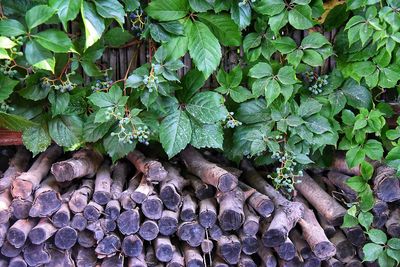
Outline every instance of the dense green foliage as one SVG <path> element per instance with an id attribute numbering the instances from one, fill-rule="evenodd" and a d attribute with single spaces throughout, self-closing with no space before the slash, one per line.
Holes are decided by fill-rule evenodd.
<path id="1" fill-rule="evenodd" d="M 168 157 L 173 157 L 189 144 L 195 147 L 221 149 L 230 159 L 238 161 L 243 157 L 254 158 L 257 163 L 277 167 L 270 177 L 276 186 L 292 191 L 294 178 L 308 164 L 327 165 L 334 149 L 345 151 L 349 167 L 361 165 L 362 176 L 353 177 L 349 185 L 359 193 L 360 201 L 350 209 L 345 224 L 362 223 L 374 243 L 365 248 L 369 260 L 378 260 L 384 266 L 392 266 L 399 261 L 399 242 L 371 237 L 382 234 L 369 229 L 373 198 L 369 182 L 373 169 L 364 159 L 383 160 L 400 172 L 400 126 L 390 130 L 386 120 L 394 115 L 391 106 L 381 99 L 397 101 L 400 66 L 400 0 L 350 0 L 342 4 L 332 1 L 325 4 L 320 0 L 152 0 L 147 4 L 132 0 L 16 0 L 2 2 L 0 26 L 0 126 L 23 131 L 23 143 L 35 154 L 45 150 L 52 140 L 69 151 L 90 144 L 116 160 L 124 156 L 138 144 L 160 143 Z M 118 47 L 137 40 L 149 46 L 148 63 L 126 74 L 121 80 L 113 81 L 108 78 L 111 70 L 97 63 L 106 48 Z M 224 47 L 238 47 L 239 65 L 227 70 L 222 63 Z M 194 65 L 181 79 L 176 72 L 185 67 L 181 58 L 187 53 Z M 216 88 L 203 88 L 206 80 L 214 74 L 220 86 Z M 290 37 L 292 33 L 303 29 L 308 34 L 299 42 Z M 335 59 L 336 67 L 326 74 L 329 58 Z M 321 32 L 336 31 L 334 40 L 328 40 Z M 72 25 L 80 30 L 80 34 L 70 34 Z M 83 74 L 92 78 L 84 80 Z"/>

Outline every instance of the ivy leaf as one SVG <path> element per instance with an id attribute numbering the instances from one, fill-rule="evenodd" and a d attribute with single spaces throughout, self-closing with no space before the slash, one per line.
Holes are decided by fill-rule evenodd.
<path id="1" fill-rule="evenodd" d="M 346 228 L 348 228 L 353 227 L 358 225 L 358 221 L 357 218 L 347 213 L 345 215 L 344 214 L 343 223 L 341 227 Z"/>
<path id="2" fill-rule="evenodd" d="M 361 163 L 361 167 L 360 170 L 361 174 L 365 181 L 367 181 L 372 177 L 374 170 L 373 166 L 369 163 L 365 161 Z"/>
<path id="3" fill-rule="evenodd" d="M 88 2 L 86 1 L 82 1 L 81 10 L 82 19 L 85 27 L 85 50 L 91 46 L 95 43 L 101 38 L 103 33 L 105 29 L 105 26 L 103 18 L 98 15 L 93 4 L 93 3 Z"/>
<path id="4" fill-rule="evenodd" d="M 237 103 L 241 103 L 247 100 L 252 98 L 252 96 L 251 92 L 247 89 L 241 86 L 239 86 L 229 90 L 229 94 L 233 101 L 234 101 Z"/>
<path id="5" fill-rule="evenodd" d="M 280 52 L 284 54 L 287 54 L 294 51 L 297 47 L 297 45 L 295 41 L 291 38 L 286 36 L 273 40 L 273 42 L 272 42 L 276 49 Z"/>
<path id="6" fill-rule="evenodd" d="M 301 30 L 305 30 L 310 28 L 314 26 L 314 23 L 311 17 L 312 17 L 312 11 L 309 5 L 298 5 L 293 8 L 293 9 L 289 11 L 288 19 L 290 24 L 295 28 Z"/>
<path id="7" fill-rule="evenodd" d="M 248 75 L 251 77 L 256 78 L 258 78 L 256 79 L 270 76 L 273 74 L 272 69 L 272 68 L 269 64 L 264 62 L 260 62 L 255 65 L 250 69 Z"/>
<path id="8" fill-rule="evenodd" d="M 329 101 L 331 105 L 332 111 L 332 115 L 335 115 L 342 111 L 345 106 L 347 102 L 347 100 L 342 91 L 335 91 L 334 93 L 329 95 Z"/>
<path id="9" fill-rule="evenodd" d="M 116 47 L 120 46 L 132 40 L 133 40 L 134 36 L 126 30 L 124 30 L 118 27 L 116 27 L 111 29 L 104 35 L 104 37 L 105 41 L 108 45 Z"/>
<path id="10" fill-rule="evenodd" d="M 37 43 L 36 41 L 32 40 L 33 41 L 28 41 L 25 47 L 25 56 L 29 64 L 39 69 L 48 70 L 54 73 L 55 63 L 55 59 L 53 55 L 47 50 Z"/>
<path id="11" fill-rule="evenodd" d="M 49 5 L 53 8 L 57 10 L 57 13 L 63 25 L 64 29 L 67 29 L 67 22 L 75 19 L 77 16 L 79 12 L 81 5 L 82 0 L 49 0 Z"/>
<path id="12" fill-rule="evenodd" d="M 389 260 L 388 264 L 393 264 L 388 266 L 394 266 L 394 262 L 392 261 L 395 260 L 398 265 L 400 262 L 400 250 L 396 250 L 389 248 L 386 250 L 387 256 L 388 256 L 392 259 L 394 259 L 392 260 Z"/>
<path id="13" fill-rule="evenodd" d="M 294 69 L 290 66 L 285 66 L 281 68 L 280 68 L 277 75 L 278 80 L 283 84 L 287 85 L 291 85 L 297 83 L 296 74 Z"/>
<path id="14" fill-rule="evenodd" d="M 367 232 L 369 237 L 371 241 L 377 244 L 381 244 L 382 245 L 386 244 L 387 240 L 387 236 L 386 235 L 382 230 L 376 229 L 372 229 Z"/>
<path id="15" fill-rule="evenodd" d="M 223 98 L 220 94 L 213 92 L 200 92 L 195 95 L 186 105 L 186 109 L 192 116 L 198 120 L 203 123 L 214 123 L 219 121 L 224 120 L 228 112 L 223 104 Z"/>
<path id="16" fill-rule="evenodd" d="M 49 135 L 47 127 L 46 127 L 42 125 L 40 126 L 34 127 L 30 127 L 24 130 L 22 135 L 22 139 L 25 146 L 25 147 L 33 153 L 33 157 L 40 153 L 45 151 L 51 144 L 51 139 Z"/>
<path id="17" fill-rule="evenodd" d="M 223 130 L 221 124 L 200 124 L 196 122 L 192 121 L 192 126 L 193 130 L 190 144 L 199 149 L 202 148 L 215 148 L 222 149 L 223 145 Z"/>
<path id="18" fill-rule="evenodd" d="M 171 158 L 177 154 L 182 150 L 190 143 L 192 134 L 192 129 L 191 124 L 189 118 L 184 111 L 178 109 L 163 119 L 160 126 L 160 141 L 163 147 L 169 158 Z"/>
<path id="19" fill-rule="evenodd" d="M 52 8 L 46 5 L 37 5 L 32 8 L 26 12 L 25 16 L 25 20 L 28 27 L 29 31 L 38 26 L 41 24 L 45 23 L 47 21 L 52 17 L 55 12 L 56 11 Z"/>
<path id="20" fill-rule="evenodd" d="M 189 6 L 187 0 L 152 0 L 149 4 L 145 11 L 152 18 L 161 21 L 171 21 L 180 19 L 187 15 L 189 11 Z"/>
<path id="21" fill-rule="evenodd" d="M 222 14 L 201 13 L 197 15 L 200 21 L 207 25 L 214 34 L 223 45 L 228 46 L 239 46 L 241 43 L 241 32 L 239 28 L 230 17 L 229 15 L 221 13 Z"/>
<path id="22" fill-rule="evenodd" d="M 20 23 L 19 21 L 11 19 L 6 19 L 4 20 L 0 20 L 0 35 L 9 37 L 22 35 L 26 34 L 26 30 L 25 26 Z"/>
<path id="23" fill-rule="evenodd" d="M 331 131 L 332 129 L 328 120 L 324 117 L 318 114 L 315 114 L 307 119 L 306 121 L 307 121 L 306 125 L 308 129 L 314 133 L 319 134 L 321 134 L 325 132 Z"/>
<path id="24" fill-rule="evenodd" d="M 104 123 L 95 123 L 95 113 L 92 113 L 85 122 L 84 124 L 83 131 L 83 137 L 86 143 L 87 142 L 96 142 L 102 138 L 107 134 L 114 122 L 113 120 L 110 120 Z"/>
<path id="25" fill-rule="evenodd" d="M 361 225 L 366 229 L 368 230 L 371 226 L 373 221 L 373 215 L 369 212 L 360 212 L 358 216 L 358 220 Z"/>
<path id="26" fill-rule="evenodd" d="M 368 243 L 363 247 L 364 259 L 366 261 L 372 261 L 370 262 L 377 260 L 379 256 L 383 251 L 383 246 L 381 246 L 377 244 L 372 243 Z"/>
<path id="27" fill-rule="evenodd" d="M 280 13 L 284 10 L 285 6 L 285 5 L 284 1 L 280 0 L 259 0 L 255 2 L 253 7 L 255 11 L 264 15 L 272 16 Z"/>
<path id="28" fill-rule="evenodd" d="M 39 125 L 21 116 L 13 114 L 10 114 L 0 111 L 0 127 L 8 129 L 14 131 L 21 131 L 27 128 L 37 126 Z"/>
<path id="29" fill-rule="evenodd" d="M 88 99 L 95 105 L 101 108 L 114 107 L 118 106 L 122 106 L 126 104 L 128 97 L 122 95 L 122 90 L 117 86 L 115 85 L 111 87 L 111 88 L 108 93 L 102 92 L 96 92 L 89 96 Z"/>
<path id="30" fill-rule="evenodd" d="M 270 105 L 281 93 L 281 87 L 279 83 L 275 79 L 271 78 L 267 81 L 265 89 L 265 96 L 267 103 L 267 105 Z"/>
<path id="31" fill-rule="evenodd" d="M 63 93 L 55 92 L 54 90 L 50 92 L 49 97 L 48 99 L 52 106 L 51 107 L 52 116 L 54 117 L 58 115 L 63 114 L 67 108 L 70 100 L 70 94 L 66 92 L 67 93 Z"/>
<path id="32" fill-rule="evenodd" d="M 297 162 L 304 165 L 309 164 L 314 162 L 305 154 L 296 154 L 294 158 Z"/>
<path id="33" fill-rule="evenodd" d="M 100 15 L 104 18 L 114 18 L 120 25 L 122 28 L 125 21 L 125 17 L 124 19 L 125 14 L 123 6 L 120 4 L 118 0 L 95 0 L 96 9 L 99 15 Z"/>
<path id="34" fill-rule="evenodd" d="M 323 65 L 324 61 L 324 60 L 320 54 L 317 51 L 309 49 L 305 49 L 304 52 L 302 59 L 303 62 L 311 66 L 315 67 Z"/>
<path id="35" fill-rule="evenodd" d="M 370 158 L 374 160 L 381 160 L 383 156 L 383 149 L 382 145 L 379 141 L 371 139 L 369 140 L 368 140 L 364 146 L 364 150 L 366 155 Z"/>
<path id="36" fill-rule="evenodd" d="M 129 143 L 124 143 L 119 141 L 117 136 L 115 135 L 108 134 L 108 136 L 107 137 L 103 139 L 103 144 L 104 148 L 107 152 L 107 154 L 111 157 L 113 162 L 114 162 L 119 159 L 125 157 L 129 152 L 133 151 L 136 146 L 136 141 L 132 142 L 131 144 Z M 114 127 L 113 131 L 118 131 L 118 129 Z"/>
<path id="37" fill-rule="evenodd" d="M 346 161 L 347 165 L 351 168 L 356 166 L 360 164 L 365 158 L 365 153 L 363 149 L 360 149 L 360 147 L 356 147 L 351 149 L 346 152 Z"/>
<path id="38" fill-rule="evenodd" d="M 306 98 L 308 99 L 303 99 L 301 102 L 301 104 L 298 110 L 298 115 L 302 117 L 308 117 L 319 112 L 322 108 L 322 104 L 321 104 L 317 101 L 311 98 Z"/>
<path id="39" fill-rule="evenodd" d="M 370 109 L 370 108 L 372 104 L 372 98 L 371 94 L 369 90 L 363 86 L 359 85 L 353 80 L 347 80 L 344 84 L 342 88 L 342 91 L 345 95 L 347 99 L 347 103 L 351 106 L 355 108 L 363 108 Z"/>
<path id="40" fill-rule="evenodd" d="M 233 5 L 231 9 L 231 17 L 235 23 L 239 26 L 240 29 L 244 29 L 251 24 L 251 6 L 250 4 L 246 4 L 241 6 L 237 5 Z"/>
<path id="41" fill-rule="evenodd" d="M 221 47 L 217 39 L 205 24 L 199 21 L 195 21 L 190 27 L 189 38 L 189 42 L 188 47 L 190 55 L 199 70 L 203 72 L 206 77 L 210 76 L 210 75 L 218 66 L 220 62 L 222 56 L 221 51 Z"/>
<path id="42" fill-rule="evenodd" d="M 54 29 L 48 29 L 50 30 L 43 31 L 33 36 L 38 43 L 45 48 L 51 51 L 58 53 L 66 53 L 72 50 L 73 46 L 71 41 L 68 36 L 65 32 Z"/>
<path id="43" fill-rule="evenodd" d="M 350 178 L 346 181 L 346 184 L 355 191 L 357 192 L 361 192 L 365 190 L 367 185 L 366 181 L 361 177 L 359 176 L 354 176 Z"/>
<path id="44" fill-rule="evenodd" d="M 400 250 L 400 238 L 391 238 L 387 243 L 388 246 L 393 249 Z"/>
<path id="45" fill-rule="evenodd" d="M 189 0 L 189 4 L 192 9 L 197 12 L 205 12 L 213 8 L 211 4 L 208 1 L 204 0 Z"/>
<path id="46" fill-rule="evenodd" d="M 15 87 L 19 82 L 20 81 L 10 79 L 8 76 L 0 75 L 0 82 L 1 86 L 0 95 L 0 102 L 2 102 L 7 99 L 12 94 L 13 90 Z"/>
<path id="47" fill-rule="evenodd" d="M 311 32 L 310 34 L 305 37 L 304 38 L 301 43 L 301 47 L 304 49 L 316 49 L 321 47 L 325 45 L 330 45 L 329 41 L 327 40 L 325 36 L 320 33 L 316 32 Z"/>
<path id="48" fill-rule="evenodd" d="M 48 122 L 49 132 L 52 139 L 59 145 L 65 147 L 69 150 L 75 150 L 81 145 L 83 132 L 83 122 L 79 116 L 74 115 L 72 116 L 60 116 L 51 120 Z"/>

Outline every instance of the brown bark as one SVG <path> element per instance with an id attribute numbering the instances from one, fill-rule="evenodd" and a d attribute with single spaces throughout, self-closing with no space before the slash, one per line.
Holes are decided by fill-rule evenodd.
<path id="1" fill-rule="evenodd" d="M 184 222 L 179 225 L 177 232 L 177 236 L 178 236 L 180 240 L 185 241 L 191 246 L 194 247 L 200 246 L 201 242 L 204 240 L 205 236 L 205 230 L 197 221 L 194 221 L 190 222 Z"/>
<path id="2" fill-rule="evenodd" d="M 112 172 L 112 179 L 111 190 L 110 188 L 112 199 L 117 200 L 120 198 L 122 192 L 128 176 L 129 170 L 130 169 L 128 163 L 124 161 L 118 161 L 114 166 Z"/>
<path id="3" fill-rule="evenodd" d="M 7 222 L 0 224 L 0 248 L 3 245 L 6 240 L 6 236 L 10 225 L 9 224 L 8 220 Z"/>
<path id="4" fill-rule="evenodd" d="M 32 195 L 33 191 L 37 188 L 41 181 L 48 173 L 51 167 L 51 165 L 60 155 L 61 157 L 62 150 L 59 146 L 55 145 L 49 147 L 45 152 L 41 153 L 33 164 L 28 171 L 21 174 L 17 177 L 14 180 L 11 187 L 11 193 L 14 198 L 19 198 L 26 199 Z"/>
<path id="5" fill-rule="evenodd" d="M 166 267 L 184 267 L 185 265 L 185 260 L 180 251 L 175 245 L 173 248 L 173 256 L 170 262 L 166 264 Z"/>
<path id="6" fill-rule="evenodd" d="M 209 185 L 205 183 L 200 179 L 197 177 L 193 175 L 187 174 L 185 174 L 185 178 L 189 180 L 192 188 L 193 188 L 195 195 L 197 199 L 202 200 L 208 198 L 214 197 L 216 191 L 215 187 Z"/>
<path id="7" fill-rule="evenodd" d="M 393 210 L 392 211 L 389 218 L 385 224 L 387 231 L 388 234 L 393 237 L 400 237 L 400 208 L 398 207 Z"/>
<path id="8" fill-rule="evenodd" d="M 0 192 L 10 188 L 11 185 L 15 178 L 25 171 L 28 165 L 31 155 L 31 153 L 22 146 L 19 146 L 16 153 L 10 161 L 7 169 L 4 173 L 0 180 Z"/>
<path id="9" fill-rule="evenodd" d="M 188 246 L 190 245 L 185 244 L 184 246 L 183 244 L 183 248 L 185 263 L 187 267 L 202 267 L 204 266 L 203 259 L 201 255 L 199 250 L 196 248 Z"/>
<path id="10" fill-rule="evenodd" d="M 245 200 L 245 193 L 239 188 L 234 189 L 228 192 L 220 192 L 217 196 L 217 200 L 219 204 L 219 209 L 218 220 L 221 228 L 225 231 L 235 230 L 239 229 L 244 222 L 244 214 L 243 207 Z"/>
<path id="11" fill-rule="evenodd" d="M 334 158 L 334 161 L 332 162 L 331 169 L 332 169 L 339 172 L 354 176 L 356 176 L 360 175 L 360 167 L 358 166 L 356 166 L 350 169 L 347 164 L 345 159 L 345 155 L 341 153 L 337 153 Z"/>
<path id="12" fill-rule="evenodd" d="M 73 247 L 76 244 L 78 235 L 76 230 L 71 227 L 67 226 L 62 228 L 61 228 L 57 231 L 55 235 L 54 242 L 55 246 L 60 249 L 69 249 Z"/>
<path id="13" fill-rule="evenodd" d="M 164 237 L 160 236 L 156 238 L 154 242 L 154 248 L 156 256 L 157 259 L 161 262 L 170 262 L 173 256 L 173 247 L 169 237 Z"/>
<path id="14" fill-rule="evenodd" d="M 331 171 L 328 173 L 328 177 L 329 181 L 339 189 L 340 189 L 347 202 L 355 202 L 357 199 L 357 193 L 346 184 L 347 180 L 352 177 L 336 171 Z"/>
<path id="15" fill-rule="evenodd" d="M 217 204 L 214 198 L 209 198 L 207 199 L 201 200 L 199 204 L 199 223 L 205 228 L 209 228 L 213 226 L 216 223 L 217 219 Z"/>
<path id="16" fill-rule="evenodd" d="M 180 204 L 181 206 L 182 196 L 181 198 L 183 188 L 190 182 L 188 181 L 181 176 L 178 169 L 169 164 L 165 164 L 165 167 L 168 173 L 167 178 L 161 183 L 160 192 L 160 197 L 166 207 L 171 210 L 175 211 L 179 210 Z"/>
<path id="17" fill-rule="evenodd" d="M 134 234 L 139 231 L 140 218 L 140 214 L 138 208 L 130 210 L 127 210 L 121 213 L 117 221 L 117 224 L 119 229 L 121 233 L 125 235 Z"/>
<path id="18" fill-rule="evenodd" d="M 106 235 L 98 244 L 95 250 L 95 251 L 98 255 L 98 258 L 101 258 L 113 256 L 120 248 L 121 247 L 121 243 L 120 238 L 116 235 L 112 233 L 113 234 Z"/>
<path id="19" fill-rule="evenodd" d="M 197 206 L 197 202 L 193 196 L 189 193 L 188 192 L 184 192 L 183 194 L 182 205 L 180 215 L 180 219 L 183 221 L 191 221 L 195 219 L 197 215 L 196 214 Z"/>
<path id="20" fill-rule="evenodd" d="M 58 184 L 53 175 L 49 175 L 40 185 L 38 189 L 36 190 L 32 207 L 29 212 L 29 216 L 34 217 L 47 217 L 53 214 L 61 207 L 62 203 L 61 197 L 59 193 L 60 189 Z"/>
<path id="21" fill-rule="evenodd" d="M 56 211 L 52 218 L 53 225 L 58 228 L 61 228 L 65 226 L 69 225 L 71 217 L 70 211 L 69 207 L 67 203 L 63 203 L 58 211 Z"/>
<path id="22" fill-rule="evenodd" d="M 247 235 L 256 235 L 258 232 L 259 228 L 259 224 L 260 220 L 259 216 L 257 216 L 252 208 L 246 205 L 244 205 L 244 210 L 245 220 L 243 224 L 243 232 Z"/>
<path id="23" fill-rule="evenodd" d="M 347 263 L 351 261 L 355 255 L 357 253 L 356 252 L 353 246 L 346 238 L 342 231 L 338 230 L 336 234 L 330 239 L 332 243 L 336 246 L 336 251 L 335 258 L 339 260 L 339 261 L 343 263 Z"/>
<path id="24" fill-rule="evenodd" d="M 93 196 L 93 200 L 100 205 L 106 205 L 111 199 L 111 185 L 112 183 L 110 167 L 108 161 L 104 161 L 100 168 L 98 170 L 96 174 L 95 185 Z"/>
<path id="25" fill-rule="evenodd" d="M 2 224 L 8 222 L 11 216 L 11 206 L 12 198 L 8 189 L 5 189 L 4 191 L 0 193 L 0 224 Z"/>
<path id="26" fill-rule="evenodd" d="M 189 172 L 193 173 L 201 179 L 204 183 L 209 184 L 215 187 L 222 192 L 227 192 L 237 187 L 238 181 L 236 176 L 228 172 L 224 169 L 220 167 L 215 164 L 205 160 L 201 154 L 193 148 L 189 146 L 181 152 L 181 156 Z"/>
<path id="27" fill-rule="evenodd" d="M 131 198 L 132 194 L 135 190 L 139 184 L 139 182 L 136 176 L 135 176 L 129 180 L 128 188 L 124 191 L 121 194 L 118 200 L 121 204 L 121 207 L 125 210 L 134 209 L 136 206 L 136 202 Z"/>
<path id="28" fill-rule="evenodd" d="M 172 235 L 176 232 L 178 227 L 179 213 L 177 212 L 172 211 L 168 210 L 163 210 L 162 215 L 158 223 L 159 230 L 162 235 L 168 236 Z"/>
<path id="29" fill-rule="evenodd" d="M 141 204 L 154 190 L 153 184 L 147 180 L 145 176 L 142 176 L 141 179 L 139 186 L 137 186 L 135 190 L 132 192 L 131 197 L 136 203 Z"/>
<path id="30" fill-rule="evenodd" d="M 28 235 L 32 228 L 36 225 L 36 221 L 32 219 L 20 219 L 15 222 L 9 229 L 7 235 L 7 239 L 9 243 L 17 248 L 18 248 L 22 247 L 25 243 L 28 237 Z"/>
<path id="31" fill-rule="evenodd" d="M 136 235 L 128 235 L 123 239 L 121 247 L 121 250 L 124 255 L 128 257 L 136 257 L 140 256 L 143 250 L 143 241 Z"/>
<path id="32" fill-rule="evenodd" d="M 73 193 L 69 202 L 69 206 L 72 212 L 77 213 L 81 213 L 90 201 L 93 191 L 94 187 L 94 183 L 93 180 L 86 179 L 84 180 L 83 180 L 81 185 L 80 188 Z"/>
<path id="33" fill-rule="evenodd" d="M 303 237 L 297 230 L 298 229 L 294 229 L 290 232 L 289 236 L 296 248 L 297 253 L 305 260 L 306 260 L 312 257 L 313 255 L 313 253 L 308 245 L 305 241 Z"/>
<path id="34" fill-rule="evenodd" d="M 149 182 L 160 182 L 164 180 L 167 176 L 167 172 L 164 168 L 160 162 L 147 158 L 140 152 L 136 150 L 127 155 L 127 159 L 135 166 L 137 170 L 141 172 Z"/>
<path id="35" fill-rule="evenodd" d="M 274 210 L 274 205 L 270 198 L 268 196 L 264 195 L 257 191 L 255 191 L 247 200 L 247 202 L 258 214 L 264 218 L 266 218 L 270 216 Z M 251 190 L 255 190 L 243 182 L 239 182 L 240 187 L 244 190 L 248 191 Z"/>
<path id="36" fill-rule="evenodd" d="M 47 240 L 54 235 L 57 230 L 57 228 L 46 218 L 42 218 L 36 226 L 31 229 L 28 235 L 30 240 L 33 244 L 39 244 L 43 243 Z"/>
<path id="37" fill-rule="evenodd" d="M 320 224 L 325 233 L 325 235 L 329 238 L 333 236 L 336 232 L 336 230 L 334 226 L 327 221 L 326 220 L 321 214 L 317 213 L 317 216 Z"/>
<path id="38" fill-rule="evenodd" d="M 275 210 L 275 215 L 269 227 L 265 233 L 264 231 L 262 238 L 264 246 L 273 247 L 278 246 L 285 242 L 291 229 L 293 228 L 303 215 L 304 210 L 302 204 L 297 202 L 292 202 L 286 199 L 262 178 L 250 164 L 248 161 L 242 161 L 242 168 L 246 171 L 243 175 L 246 182 L 261 193 L 266 195 L 274 202 Z"/>
<path id="39" fill-rule="evenodd" d="M 142 224 L 139 229 L 139 234 L 144 240 L 149 241 L 156 239 L 159 233 L 159 228 L 156 222 L 152 220 L 146 219 Z"/>
<path id="40" fill-rule="evenodd" d="M 145 217 L 150 218 L 148 219 L 156 220 L 160 219 L 162 214 L 163 208 L 163 203 L 159 197 L 154 193 L 150 195 L 142 202 L 141 209 L 141 210 Z"/>
<path id="41" fill-rule="evenodd" d="M 55 163 L 51 167 L 51 171 L 54 175 L 57 181 L 61 182 L 70 181 L 78 178 L 87 177 L 93 177 L 100 166 L 103 160 L 102 154 L 92 150 L 84 149 L 79 151 L 75 152 L 71 159 Z"/>
<path id="42" fill-rule="evenodd" d="M 239 261 L 240 256 L 241 252 L 241 245 L 240 241 L 237 236 L 233 235 L 228 235 L 230 236 L 222 236 L 219 241 L 218 239 L 217 246 L 217 255 L 224 259 L 228 264 L 237 264 Z"/>

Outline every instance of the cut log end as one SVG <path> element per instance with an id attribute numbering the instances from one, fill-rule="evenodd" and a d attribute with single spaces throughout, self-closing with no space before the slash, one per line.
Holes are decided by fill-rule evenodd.
<path id="1" fill-rule="evenodd" d="M 55 177 L 58 182 L 62 182 L 69 181 L 73 180 L 75 177 L 74 169 L 72 165 L 62 162 L 56 162 L 58 163 L 54 163 L 51 168 L 51 172 Z"/>
<path id="2" fill-rule="evenodd" d="M 124 238 L 122 242 L 121 248 L 124 255 L 130 257 L 135 257 L 140 256 L 143 250 L 143 243 L 141 239 L 136 235 L 129 235 Z"/>
<path id="3" fill-rule="evenodd" d="M 322 260 L 328 259 L 335 255 L 336 253 L 336 248 L 331 242 L 327 241 L 323 242 L 318 243 L 313 249 L 312 249 L 315 255 L 316 256 L 320 259 L 324 259 Z"/>
<path id="4" fill-rule="evenodd" d="M 279 229 L 269 229 L 271 230 L 267 230 L 262 236 L 262 241 L 265 247 L 274 247 L 278 246 L 283 243 L 284 243 L 287 237 L 287 232 L 282 231 Z"/>
<path id="5" fill-rule="evenodd" d="M 222 192 L 227 192 L 232 190 L 236 187 L 238 182 L 237 177 L 233 175 L 230 173 L 226 173 L 219 177 L 218 189 Z"/>
<path id="6" fill-rule="evenodd" d="M 60 229 L 59 229 L 55 235 L 54 242 L 57 247 L 61 249 L 69 249 L 73 247 L 77 241 L 78 235 L 76 230 L 71 227 L 67 226 Z"/>
<path id="7" fill-rule="evenodd" d="M 110 192 L 96 191 L 93 195 L 93 200 L 97 203 L 101 205 L 106 205 L 111 199 L 111 194 Z"/>

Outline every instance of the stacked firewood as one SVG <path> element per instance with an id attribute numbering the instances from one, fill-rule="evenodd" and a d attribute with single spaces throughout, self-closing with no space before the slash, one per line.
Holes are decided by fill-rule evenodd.
<path id="1" fill-rule="evenodd" d="M 355 170 L 348 170 L 339 161 L 329 173 L 314 173 L 312 178 L 307 174 L 298 178 L 302 182 L 296 183 L 296 196 L 290 201 L 276 190 L 246 161 L 242 162 L 240 168 L 234 168 L 224 163 L 218 163 L 189 146 L 181 153 L 177 162 L 161 162 L 147 157 L 138 151 L 131 152 L 126 159 L 113 164 L 97 152 L 90 150 L 80 150 L 67 157 L 58 146 L 54 145 L 32 160 L 30 153 L 21 146 L 17 149 L 0 181 L 0 266 L 167 266 L 171 267 L 188 266 L 322 266 L 362 266 L 360 248 L 366 239 L 361 228 L 357 227 L 344 229 L 340 228 L 346 210 L 341 200 L 355 201 L 355 195 L 345 182 Z M 387 167 L 377 166 L 375 179 L 377 200 L 375 209 L 374 227 L 385 229 L 392 236 L 400 236 L 400 208 L 392 209 L 388 203 L 400 199 L 399 184 Z"/>

